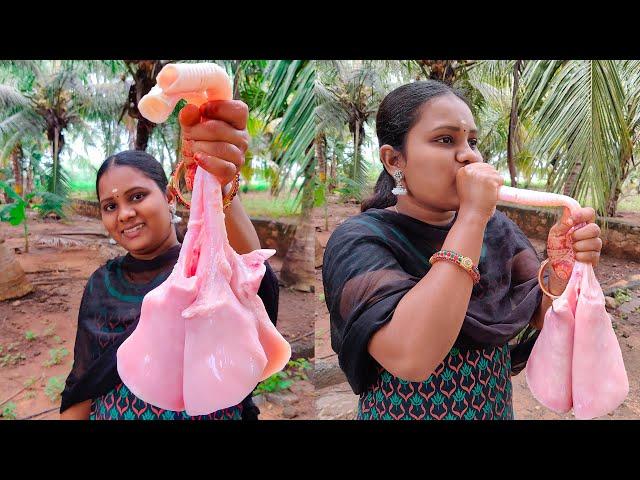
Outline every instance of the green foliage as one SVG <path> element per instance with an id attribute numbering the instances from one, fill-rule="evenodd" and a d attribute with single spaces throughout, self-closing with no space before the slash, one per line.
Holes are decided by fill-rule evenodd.
<path id="1" fill-rule="evenodd" d="M 633 196 L 629 196 L 621 200 L 618 206 L 618 210 L 621 211 L 636 212 L 640 212 L 640 195 L 635 195 Z"/>
<path id="2" fill-rule="evenodd" d="M 1 357 L 0 358 L 0 367 L 4 367 L 8 365 L 16 365 L 26 360 L 26 356 L 20 352 L 15 353 L 8 353 Z"/>
<path id="3" fill-rule="evenodd" d="M 30 330 L 29 329 L 26 333 L 25 331 L 25 339 L 28 341 L 32 341 L 36 339 L 37 339 L 37 334 Z"/>
<path id="4" fill-rule="evenodd" d="M 303 178 L 303 183 L 299 191 L 303 190 L 307 182 L 313 179 L 313 169 L 307 168 L 314 160 L 313 143 L 316 131 L 316 125 L 314 113 L 316 106 L 316 98 L 314 93 L 315 63 L 311 61 L 282 60 L 269 62 L 265 75 L 265 83 L 270 93 L 264 99 L 258 110 L 267 124 L 276 119 L 280 119 L 274 130 L 270 144 L 274 162 L 278 165 L 278 182 L 276 193 L 282 191 L 288 178 L 293 176 L 290 193 L 296 187 L 298 179 Z"/>
<path id="5" fill-rule="evenodd" d="M 1 417 L 8 420 L 14 420 L 17 418 L 16 413 L 16 407 L 15 403 L 11 402 L 7 402 L 7 403 L 3 405 L 1 410 L 0 411 L 0 417 Z"/>
<path id="6" fill-rule="evenodd" d="M 37 382 L 38 378 L 34 376 L 30 376 L 30 377 L 26 379 L 23 383 L 23 386 L 28 389 L 30 388 Z"/>
<path id="7" fill-rule="evenodd" d="M 0 206 L 0 221 L 6 222 L 13 226 L 23 225 L 25 244 L 25 250 L 28 251 L 28 237 L 27 214 L 26 209 L 30 207 L 37 211 L 42 216 L 53 211 L 61 217 L 65 217 L 63 209 L 68 202 L 67 198 L 48 192 L 33 192 L 22 197 L 15 192 L 7 182 L 0 181 L 0 186 L 14 202 L 12 203 Z M 30 203 L 35 199 L 39 199 L 40 203 Z"/>
<path id="8" fill-rule="evenodd" d="M 56 348 L 49 350 L 50 359 L 43 363 L 43 366 L 47 366 L 47 367 L 60 364 L 64 358 L 69 354 L 69 351 L 64 347 L 60 348 Z"/>
<path id="9" fill-rule="evenodd" d="M 339 186 L 336 190 L 340 195 L 344 202 L 353 199 L 361 201 L 363 197 L 363 188 L 361 182 L 352 179 L 346 176 L 338 175 Z"/>
<path id="10" fill-rule="evenodd" d="M 271 218 L 292 217 L 298 215 L 300 210 L 300 205 L 295 203 L 295 199 L 274 198 L 266 195 L 260 196 L 244 196 L 242 199 L 243 206 L 249 216 L 256 217 L 266 217 Z"/>
<path id="11" fill-rule="evenodd" d="M 262 382 L 257 386 L 255 390 L 255 394 L 261 394 L 263 393 L 280 391 L 288 388 L 293 382 L 289 377 L 286 371 L 281 371 L 274 374 Z"/>
<path id="12" fill-rule="evenodd" d="M 254 391 L 255 394 L 280 391 L 289 388 L 294 381 L 299 380 L 307 380 L 308 378 L 305 371 L 309 369 L 311 365 L 307 359 L 301 358 L 302 359 L 290 360 L 284 370 L 281 371 L 274 374 L 259 384 Z"/>
<path id="13" fill-rule="evenodd" d="M 617 289 L 614 294 L 614 297 L 618 305 L 625 303 L 631 300 L 631 293 L 629 289 L 625 288 L 620 288 L 622 289 Z"/>
<path id="14" fill-rule="evenodd" d="M 45 388 L 44 392 L 47 397 L 53 402 L 55 402 L 59 399 L 61 394 L 64 389 L 64 376 L 54 376 L 49 379 Z"/>

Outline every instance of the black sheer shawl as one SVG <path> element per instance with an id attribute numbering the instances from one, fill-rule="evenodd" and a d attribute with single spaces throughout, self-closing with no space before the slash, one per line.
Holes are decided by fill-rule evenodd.
<path id="1" fill-rule="evenodd" d="M 457 216 L 449 225 L 435 226 L 389 210 L 371 209 L 348 220 L 336 229 L 327 243 L 323 264 L 323 281 L 326 301 L 330 315 L 331 340 L 332 348 L 338 355 L 339 363 L 356 394 L 362 393 L 376 379 L 378 364 L 368 352 L 368 344 L 372 335 L 390 320 L 401 298 L 429 271 L 429 257 L 440 249 Z M 468 309 L 455 346 L 464 349 L 504 345 L 511 342 L 512 373 L 517 373 L 524 367 L 538 332 L 528 326 L 541 300 L 542 293 L 537 282 L 537 273 L 540 261 L 534 248 L 519 228 L 501 212 L 496 211 L 486 227 L 479 265 L 481 280 L 473 289 Z"/>
<path id="2" fill-rule="evenodd" d="M 118 348 L 135 329 L 137 325 L 144 296 L 167 279 L 178 259 L 181 245 L 176 245 L 160 256 L 148 261 L 136 259 L 129 254 L 111 260 L 94 272 L 88 280 L 80 305 L 74 353 L 74 362 L 63 392 L 60 409 L 61 413 L 74 404 L 106 394 L 121 382 L 116 368 L 116 353 Z M 258 292 L 271 321 L 276 324 L 279 293 L 277 277 L 266 261 L 266 271 Z M 259 412 L 249 396 L 243 401 L 243 419 L 256 419 Z"/>

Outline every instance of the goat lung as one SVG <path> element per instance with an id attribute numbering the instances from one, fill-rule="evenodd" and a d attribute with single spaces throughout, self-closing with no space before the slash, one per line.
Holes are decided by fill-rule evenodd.
<path id="1" fill-rule="evenodd" d="M 573 374 L 572 381 L 574 414 L 579 419 L 588 419 L 604 415 L 614 410 L 625 400 L 629 390 L 629 385 L 621 351 L 616 335 L 613 329 L 610 315 L 606 312 L 604 295 L 591 266 L 577 263 L 575 267 L 581 267 L 576 274 L 580 275 L 580 294 L 577 300 L 573 355 Z"/>
<path id="2" fill-rule="evenodd" d="M 290 346 L 272 324 L 257 293 L 265 271 L 264 261 L 274 254 L 275 250 L 260 249 L 244 255 L 237 254 L 228 243 L 224 222 L 221 188 L 216 178 L 198 167 L 195 177 L 188 228 L 177 264 L 168 279 L 144 298 L 138 327 L 117 351 L 118 371 L 122 380 L 137 397 L 160 408 L 177 411 L 184 410 L 190 415 L 202 415 L 238 404 L 252 391 L 259 382 L 285 367 L 291 355 Z"/>
<path id="3" fill-rule="evenodd" d="M 528 358 L 525 374 L 528 386 L 534 397 L 546 407 L 558 413 L 565 413 L 572 409 L 572 378 L 575 318 L 575 309 L 578 293 L 578 276 L 572 275 L 564 292 L 559 298 L 553 301 L 552 305 L 545 314 L 544 325 Z"/>
<path id="4" fill-rule="evenodd" d="M 544 406 L 559 413 L 565 413 L 573 407 L 576 419 L 589 419 L 604 415 L 612 411 L 622 403 L 628 394 L 629 384 L 620 347 L 611 323 L 611 319 L 605 308 L 604 295 L 591 265 L 576 261 L 569 282 L 563 294 L 555 300 L 545 316 L 544 326 L 531 353 L 526 369 L 526 379 L 532 394 Z"/>

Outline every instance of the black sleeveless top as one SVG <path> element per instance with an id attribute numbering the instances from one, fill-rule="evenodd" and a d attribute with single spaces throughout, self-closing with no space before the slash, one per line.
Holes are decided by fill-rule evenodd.
<path id="1" fill-rule="evenodd" d="M 116 354 L 118 348 L 135 329 L 137 325 L 144 296 L 167 279 L 178 259 L 181 245 L 179 244 L 152 260 L 138 260 L 129 254 L 110 260 L 91 275 L 85 288 L 78 315 L 78 325 L 74 350 L 74 362 L 63 392 L 60 409 L 61 413 L 74 404 L 90 399 L 95 399 L 109 393 L 122 383 L 117 371 Z M 266 269 L 258 293 L 271 320 L 275 326 L 277 316 L 279 291 L 277 277 L 266 261 Z M 256 419 L 259 411 L 248 395 L 242 403 L 242 419 Z"/>

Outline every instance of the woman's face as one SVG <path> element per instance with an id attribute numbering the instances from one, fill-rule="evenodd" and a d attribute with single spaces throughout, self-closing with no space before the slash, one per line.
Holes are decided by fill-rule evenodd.
<path id="1" fill-rule="evenodd" d="M 419 120 L 407 134 L 405 148 L 405 154 L 398 165 L 403 171 L 407 188 L 416 202 L 431 209 L 446 211 L 456 210 L 460 207 L 456 186 L 456 175 L 458 170 L 471 163 L 484 161 L 477 147 L 477 129 L 470 109 L 463 101 L 453 94 L 435 97 L 422 106 Z"/>
<path id="2" fill-rule="evenodd" d="M 176 243 L 174 226 L 170 223 L 171 217 L 167 196 L 154 181 L 135 168 L 115 165 L 108 169 L 100 179 L 98 187 L 102 220 L 105 227 L 113 239 L 134 256 L 142 257 L 151 256 L 166 245 L 170 246 Z"/>

